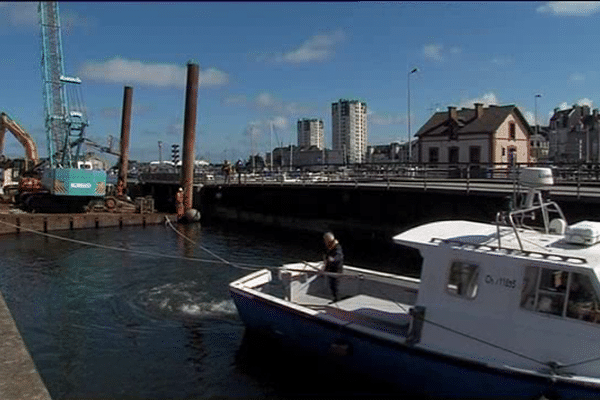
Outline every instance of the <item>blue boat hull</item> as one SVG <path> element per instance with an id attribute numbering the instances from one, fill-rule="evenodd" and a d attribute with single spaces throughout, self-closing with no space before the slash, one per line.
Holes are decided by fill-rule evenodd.
<path id="1" fill-rule="evenodd" d="M 341 364 L 357 372 L 366 373 L 376 379 L 391 383 L 400 390 L 437 398 L 524 398 L 537 399 L 541 397 L 566 399 L 595 398 L 600 397 L 600 390 L 597 386 L 589 387 L 573 382 L 553 382 L 550 378 L 491 367 L 481 363 L 460 360 L 425 350 L 372 336 L 326 320 L 318 319 L 259 297 L 250 296 L 232 289 L 231 294 L 242 320 L 248 329 L 274 336 L 286 345 L 338 359 Z"/>

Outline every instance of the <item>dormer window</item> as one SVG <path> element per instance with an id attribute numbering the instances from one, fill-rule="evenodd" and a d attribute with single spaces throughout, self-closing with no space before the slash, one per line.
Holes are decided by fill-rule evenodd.
<path id="1" fill-rule="evenodd" d="M 458 140 L 458 134 L 454 125 L 450 125 L 449 132 L 450 130 L 449 136 L 449 140 Z"/>

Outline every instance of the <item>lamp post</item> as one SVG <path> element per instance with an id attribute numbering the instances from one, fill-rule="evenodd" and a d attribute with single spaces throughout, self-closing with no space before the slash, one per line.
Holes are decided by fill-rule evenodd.
<path id="1" fill-rule="evenodd" d="M 535 117 L 536 134 L 539 134 L 539 127 L 537 119 L 537 99 L 541 97 L 541 94 L 536 94 L 534 98 L 535 108 Z"/>
<path id="2" fill-rule="evenodd" d="M 411 137 L 411 125 L 410 104 L 411 100 L 410 91 L 410 76 L 418 71 L 418 68 L 414 67 L 407 75 L 407 113 L 408 137 L 408 163 L 412 160 Z"/>
<path id="3" fill-rule="evenodd" d="M 162 164 L 162 141 L 158 141 L 159 157 L 159 164 Z"/>

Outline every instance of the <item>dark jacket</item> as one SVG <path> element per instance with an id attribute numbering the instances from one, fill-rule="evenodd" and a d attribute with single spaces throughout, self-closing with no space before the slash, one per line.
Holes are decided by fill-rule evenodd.
<path id="1" fill-rule="evenodd" d="M 341 245 L 337 242 L 334 247 L 327 250 L 326 257 L 326 261 L 324 270 L 328 272 L 337 272 L 341 274 L 343 265 L 343 253 Z"/>

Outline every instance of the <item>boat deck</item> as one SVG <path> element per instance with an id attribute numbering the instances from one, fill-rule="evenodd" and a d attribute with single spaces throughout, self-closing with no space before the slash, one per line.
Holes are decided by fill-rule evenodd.
<path id="1" fill-rule="evenodd" d="M 355 324 L 374 329 L 381 330 L 394 335 L 405 336 L 407 335 L 410 319 L 409 311 L 412 306 L 363 294 L 353 296 L 343 299 L 337 302 L 332 302 L 328 299 L 307 295 L 299 305 L 305 306 L 319 310 L 322 317 L 332 317 L 350 324 Z"/>

